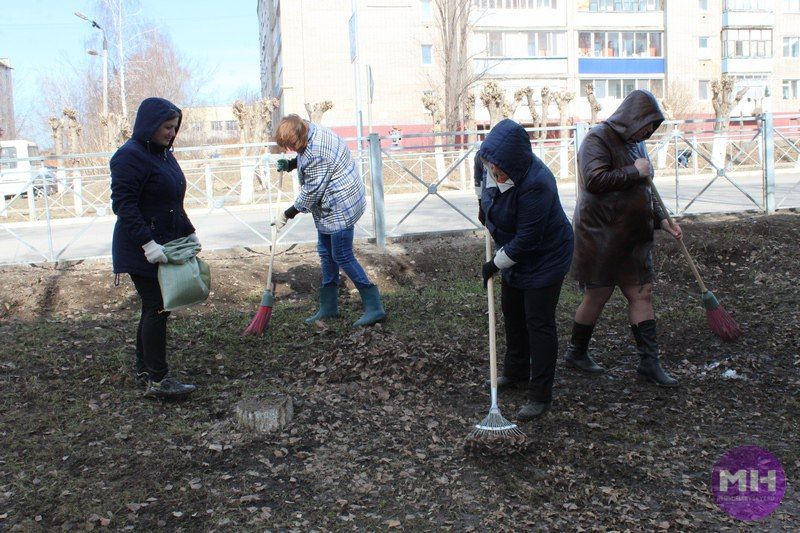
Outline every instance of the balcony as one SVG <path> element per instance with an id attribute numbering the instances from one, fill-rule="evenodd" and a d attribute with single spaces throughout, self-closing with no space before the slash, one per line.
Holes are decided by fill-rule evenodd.
<path id="1" fill-rule="evenodd" d="M 750 10 L 746 11 L 723 11 L 722 27 L 772 27 L 775 21 L 774 13 L 770 11 L 755 11 Z"/>
<path id="2" fill-rule="evenodd" d="M 544 76 L 565 76 L 568 71 L 568 59 L 564 57 L 526 57 L 522 58 L 474 58 L 474 64 L 475 72 L 485 72 L 486 77 L 521 77 Z"/>
<path id="3" fill-rule="evenodd" d="M 578 71 L 581 75 L 586 74 L 663 74 L 665 70 L 663 58 L 579 58 L 578 63 Z"/>
<path id="4" fill-rule="evenodd" d="M 771 72 L 772 68 L 773 58 L 723 58 L 721 68 L 723 74 L 739 74 L 758 73 Z"/>

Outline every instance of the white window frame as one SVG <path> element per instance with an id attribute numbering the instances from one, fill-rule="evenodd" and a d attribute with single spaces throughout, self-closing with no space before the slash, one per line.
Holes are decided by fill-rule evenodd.
<path id="1" fill-rule="evenodd" d="M 421 66 L 431 66 L 434 64 L 433 51 L 433 45 L 429 44 L 421 44 L 420 53 L 421 51 Z M 426 62 L 426 50 L 428 50 L 428 62 Z"/>
<path id="2" fill-rule="evenodd" d="M 705 101 L 710 99 L 710 80 L 698 80 L 698 100 Z"/>

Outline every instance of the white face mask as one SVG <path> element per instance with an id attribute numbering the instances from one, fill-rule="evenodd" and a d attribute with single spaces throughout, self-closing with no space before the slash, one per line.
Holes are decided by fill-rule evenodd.
<path id="1" fill-rule="evenodd" d="M 503 183 L 498 183 L 496 175 L 492 169 L 487 162 L 485 166 L 487 177 L 487 187 L 491 187 L 496 186 L 502 194 L 514 186 L 513 181 L 509 178 Z"/>

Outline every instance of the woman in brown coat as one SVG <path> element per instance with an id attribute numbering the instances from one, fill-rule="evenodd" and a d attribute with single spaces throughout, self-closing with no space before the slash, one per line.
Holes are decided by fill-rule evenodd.
<path id="1" fill-rule="evenodd" d="M 628 303 L 628 317 L 640 358 L 637 372 L 660 386 L 675 387 L 678 382 L 660 367 L 655 318 L 651 297 L 654 274 L 651 254 L 654 228 L 665 229 L 677 239 L 683 238 L 678 224 L 671 227 L 652 194 L 648 182 L 653 173 L 644 143 L 664 120 L 655 97 L 647 91 L 635 90 L 627 96 L 620 106 L 608 120 L 591 129 L 581 146 L 578 155 L 579 179 L 579 196 L 574 217 L 575 247 L 573 261 L 573 273 L 584 292 L 583 299 L 575 313 L 571 341 L 566 350 L 566 365 L 591 373 L 600 373 L 605 370 L 588 355 L 588 345 L 596 322 L 615 287 L 619 286 Z"/>

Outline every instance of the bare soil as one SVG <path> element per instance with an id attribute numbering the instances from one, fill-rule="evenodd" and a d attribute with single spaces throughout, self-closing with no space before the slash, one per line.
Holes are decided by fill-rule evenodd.
<path id="1" fill-rule="evenodd" d="M 385 252 L 361 243 L 356 252 L 383 291 L 389 320 L 365 331 L 349 327 L 359 314 L 359 296 L 348 281 L 339 292 L 342 318 L 306 327 L 302 319 L 312 313 L 320 274 L 314 248 L 302 245 L 280 250 L 276 260 L 276 304 L 268 333 L 256 339 L 239 336 L 258 307 L 268 256 L 263 248 L 203 254 L 212 267 L 214 289 L 207 303 L 171 315 L 168 357 L 174 374 L 199 386 L 189 401 L 174 403 L 144 399 L 131 376 L 138 301 L 128 278 L 116 286 L 107 260 L 3 268 L 0 277 L 0 530 L 37 531 L 107 528 L 117 530 L 455 530 L 745 530 L 753 526 L 729 517 L 716 506 L 709 485 L 714 463 L 731 448 L 752 443 L 767 449 L 780 459 L 788 480 L 782 506 L 754 527 L 764 531 L 800 530 L 798 418 L 800 414 L 800 334 L 798 328 L 800 215 L 719 217 L 682 221 L 686 240 L 708 284 L 745 331 L 741 340 L 724 344 L 709 331 L 694 280 L 675 244 L 659 234 L 654 259 L 660 276 L 655 290 L 663 363 L 682 383 L 678 390 L 663 390 L 635 378 L 636 358 L 622 300 L 617 293 L 599 322 L 593 344 L 596 357 L 609 371 L 590 378 L 558 365 L 552 411 L 539 421 L 521 425 L 528 443 L 513 455 L 466 455 L 462 443 L 489 408 L 486 300 L 478 275 L 483 247 L 482 236 L 473 232 L 392 241 Z M 282 432 L 260 436 L 238 428 L 233 419 L 233 406 L 243 399 L 291 395 L 296 417 Z M 571 317 L 580 296 L 573 282 L 565 283 L 558 313 L 561 346 L 568 340 Z M 501 411 L 511 420 L 526 398 L 524 389 L 500 393 Z M 732 369 L 738 379 L 722 377 Z"/>

